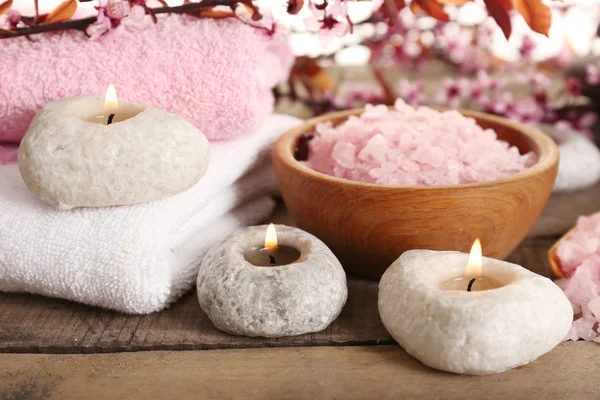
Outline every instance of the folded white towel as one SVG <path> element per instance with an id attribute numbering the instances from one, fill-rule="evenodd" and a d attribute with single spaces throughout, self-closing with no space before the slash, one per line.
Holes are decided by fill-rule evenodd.
<path id="1" fill-rule="evenodd" d="M 130 313 L 148 313 L 158 311 L 166 307 L 193 286 L 199 262 L 206 251 L 225 236 L 242 226 L 260 222 L 271 213 L 274 203 L 269 195 L 276 188 L 271 168 L 261 168 L 261 163 L 269 163 L 267 149 L 281 133 L 299 124 L 299 119 L 273 114 L 256 134 L 231 142 L 220 142 L 212 145 L 208 171 L 198 184 L 184 193 L 156 202 L 134 206 L 61 211 L 50 207 L 33 197 L 24 184 L 15 164 L 0 166 L 0 291 L 27 292 L 62 298 Z"/>

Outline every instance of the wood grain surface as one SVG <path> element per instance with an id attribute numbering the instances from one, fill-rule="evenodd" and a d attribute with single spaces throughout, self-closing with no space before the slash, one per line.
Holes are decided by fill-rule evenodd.
<path id="1" fill-rule="evenodd" d="M 557 348 L 529 364 L 503 373 L 480 377 L 455 375 L 429 369 L 408 355 L 398 346 L 292 348 L 130 353 L 84 355 L 26 355 L 0 354 L 0 393 L 6 399 L 144 399 L 148 398 L 167 399 L 379 399 L 513 399 L 545 399 L 568 400 L 598 399 L 600 395 L 597 382 L 600 363 L 598 344 L 579 342 L 561 343 Z"/>
<path id="2" fill-rule="evenodd" d="M 170 308 L 162 312 L 143 316 L 126 315 L 61 300 L 23 294 L 12 294 L 0 293 L 0 352 L 40 353 L 95 353 L 150 350 L 184 350 L 230 348 L 343 345 L 372 345 L 394 343 L 381 323 L 377 308 L 377 282 L 349 277 L 349 295 L 347 304 L 338 319 L 324 331 L 318 333 L 288 338 L 271 339 L 236 337 L 217 330 L 199 307 L 195 292 L 191 292 Z M 508 259 L 544 275 L 551 276 L 545 255 L 555 239 L 527 239 Z"/>
<path id="3" fill-rule="evenodd" d="M 316 235 L 331 248 L 347 271 L 362 277 L 378 279 L 394 260 L 406 250 L 420 249 L 469 251 L 474 239 L 481 238 L 484 255 L 501 259 L 506 258 L 524 238 L 541 213 L 551 193 L 558 166 L 558 149 L 552 140 L 536 129 L 494 116 L 462 110 L 463 115 L 474 118 L 481 127 L 494 129 L 499 138 L 519 148 L 522 153 L 535 152 L 539 161 L 527 170 L 498 181 L 461 185 L 430 187 L 396 187 L 355 182 L 326 175 L 310 169 L 293 158 L 300 135 L 311 134 L 317 124 L 327 121 L 340 123 L 352 115 L 360 114 L 363 110 L 352 110 L 327 115 L 310 120 L 280 137 L 274 148 L 273 160 L 279 188 L 288 210 L 301 228 Z"/>
<path id="4" fill-rule="evenodd" d="M 544 210 L 532 229 L 527 235 L 531 237 L 554 236 L 561 236 L 569 230 L 576 224 L 577 220 L 580 215 L 588 215 L 600 211 L 600 182 L 590 188 L 571 193 L 552 194 Z"/>

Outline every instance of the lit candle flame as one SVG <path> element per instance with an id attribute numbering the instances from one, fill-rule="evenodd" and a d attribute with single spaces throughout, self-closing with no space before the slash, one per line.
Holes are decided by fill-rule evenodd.
<path id="1" fill-rule="evenodd" d="M 105 99 L 105 104 L 104 106 L 105 114 L 109 115 L 111 114 L 115 114 L 118 108 L 118 100 L 116 90 L 113 84 L 110 84 L 107 89 Z"/>
<path id="2" fill-rule="evenodd" d="M 467 267 L 466 272 L 466 276 L 470 279 L 476 278 L 480 278 L 482 271 L 482 250 L 481 243 L 478 237 L 473 244 L 470 253 Z"/>
<path id="3" fill-rule="evenodd" d="M 264 246 L 269 252 L 270 253 L 274 252 L 277 248 L 278 245 L 277 240 L 277 235 L 275 227 L 273 223 L 271 223 L 268 227 L 266 232 L 265 239 L 265 246 Z"/>

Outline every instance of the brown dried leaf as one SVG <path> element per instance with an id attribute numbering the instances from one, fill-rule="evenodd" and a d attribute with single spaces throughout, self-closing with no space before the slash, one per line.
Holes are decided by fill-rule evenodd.
<path id="1" fill-rule="evenodd" d="M 0 16 L 9 12 L 13 4 L 13 0 L 8 0 L 0 4 Z"/>
<path id="2" fill-rule="evenodd" d="M 287 7 L 287 13 L 292 15 L 296 14 L 303 8 L 304 4 L 304 0 L 288 0 Z"/>
<path id="3" fill-rule="evenodd" d="M 543 4 L 541 0 L 514 0 L 516 9 L 523 17 L 526 22 L 532 30 L 547 36 L 551 25 L 552 17 L 550 8 L 547 5 Z"/>
<path id="4" fill-rule="evenodd" d="M 66 0 L 57 6 L 48 16 L 43 23 L 55 23 L 65 21 L 73 17 L 77 9 L 77 0 Z"/>
<path id="5" fill-rule="evenodd" d="M 219 19 L 224 18 L 229 18 L 235 16 L 235 14 L 233 11 L 229 10 L 216 9 L 216 7 L 213 7 L 209 8 L 205 8 L 200 10 L 200 15 L 203 17 Z"/>
<path id="6" fill-rule="evenodd" d="M 292 75 L 305 84 L 307 90 L 312 94 L 313 89 L 317 89 L 323 94 L 332 92 L 335 86 L 335 83 L 322 67 L 318 65 L 316 60 L 306 57 L 298 57 L 292 71 Z"/>
<path id="7" fill-rule="evenodd" d="M 473 0 L 438 0 L 438 3 L 443 4 L 455 5 L 459 6 L 465 4 L 465 3 L 475 1 Z"/>
<path id="8" fill-rule="evenodd" d="M 513 0 L 492 0 L 494 1 L 503 9 L 506 11 L 509 11 L 513 9 L 514 7 Z"/>
<path id="9" fill-rule="evenodd" d="M 436 0 L 418 0 L 420 6 L 423 11 L 430 16 L 436 19 L 441 21 L 448 22 L 450 19 L 448 15 L 445 11 L 442 5 Z M 418 1 L 414 0 L 412 1 Z"/>
<path id="10" fill-rule="evenodd" d="M 510 17 L 507 10 L 504 8 L 498 0 L 484 0 L 487 9 L 489 14 L 496 22 L 502 30 L 507 40 L 510 36 L 512 31 L 512 27 Z"/>
<path id="11" fill-rule="evenodd" d="M 421 11 L 421 8 L 418 2 L 419 1 L 412 1 L 409 7 L 413 14 L 416 15 Z"/>

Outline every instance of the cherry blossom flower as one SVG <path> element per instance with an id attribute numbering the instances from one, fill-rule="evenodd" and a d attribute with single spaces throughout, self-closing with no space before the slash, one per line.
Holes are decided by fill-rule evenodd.
<path id="1" fill-rule="evenodd" d="M 443 79 L 443 88 L 437 93 L 436 100 L 442 104 L 447 105 L 453 108 L 457 108 L 462 100 L 468 95 L 470 86 L 470 82 L 464 78 L 454 79 L 448 78 Z"/>
<path id="2" fill-rule="evenodd" d="M 520 56 L 524 59 L 530 59 L 536 47 L 536 44 L 533 39 L 529 36 L 524 36 L 521 45 L 519 49 Z"/>
<path id="3" fill-rule="evenodd" d="M 587 112 L 582 114 L 579 118 L 572 120 L 574 121 L 566 120 L 560 120 L 555 123 L 555 128 L 563 130 L 573 130 L 577 131 L 581 133 L 588 138 L 592 140 L 593 134 L 590 129 L 597 120 L 597 115 L 593 112 Z"/>
<path id="4" fill-rule="evenodd" d="M 357 108 L 362 107 L 366 104 L 381 104 L 384 100 L 385 95 L 380 85 L 370 82 L 352 82 L 344 85 L 337 96 L 333 100 L 333 104 L 338 108 L 342 109 Z"/>
<path id="5" fill-rule="evenodd" d="M 511 92 L 506 91 L 497 96 L 493 99 L 492 106 L 492 111 L 497 114 L 511 118 L 510 117 L 514 115 L 515 105 L 515 101 Z"/>
<path id="6" fill-rule="evenodd" d="M 586 82 L 591 85 L 599 85 L 600 83 L 600 63 L 595 63 L 597 64 L 588 64 L 586 67 Z"/>
<path id="7" fill-rule="evenodd" d="M 305 27 L 309 30 L 319 32 L 319 40 L 322 47 L 326 47 L 334 36 L 341 37 L 348 33 L 349 27 L 346 23 L 338 20 L 331 15 L 326 15 L 320 19 L 313 17 L 305 19 L 304 22 Z"/>
<path id="8" fill-rule="evenodd" d="M 528 98 L 517 100 L 512 110 L 510 110 L 511 114 L 510 117 L 518 121 L 525 123 L 540 123 L 544 116 L 544 110 L 536 100 L 535 98 L 529 97 Z"/>
<path id="9" fill-rule="evenodd" d="M 571 96 L 575 97 L 579 97 L 582 93 L 583 85 L 580 79 L 572 77 L 567 77 L 566 82 L 566 90 Z"/>
<path id="10" fill-rule="evenodd" d="M 424 85 L 422 81 L 418 81 L 413 83 L 406 79 L 401 79 L 399 82 L 399 92 L 400 96 L 408 105 L 415 106 L 421 104 L 425 101 L 425 97 L 423 92 L 424 88 Z"/>
<path id="11" fill-rule="evenodd" d="M 21 22 L 22 18 L 21 14 L 16 10 L 12 9 L 8 12 L 7 19 L 9 23 L 9 29 L 12 30 L 16 29 L 19 23 Z"/>

